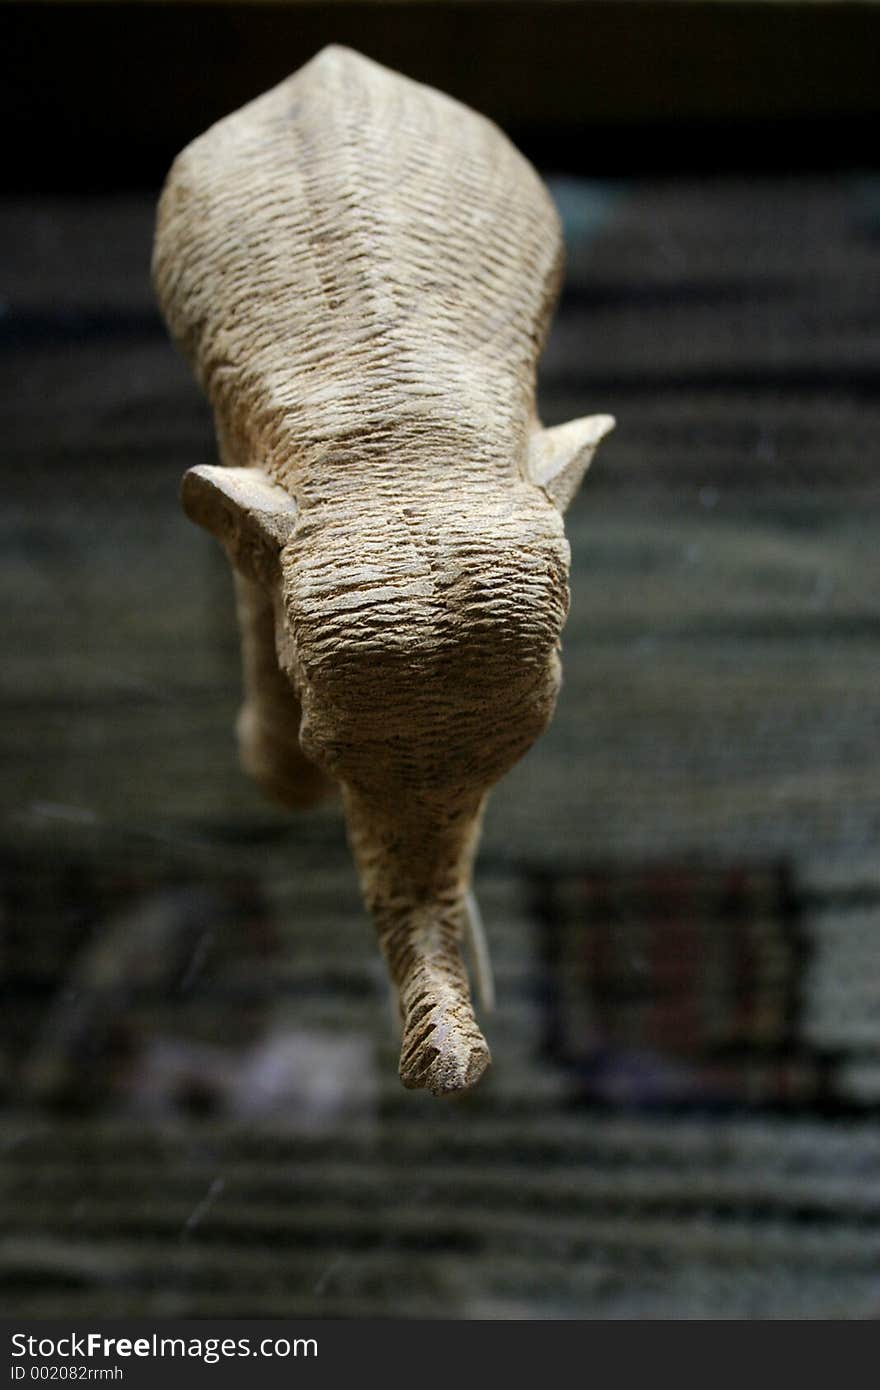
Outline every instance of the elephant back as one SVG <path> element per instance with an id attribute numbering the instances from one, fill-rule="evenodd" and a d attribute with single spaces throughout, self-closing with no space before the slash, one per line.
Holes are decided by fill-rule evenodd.
<path id="1" fill-rule="evenodd" d="M 212 401 L 231 462 L 258 462 L 285 481 L 296 457 L 300 466 L 346 456 L 356 438 L 359 456 L 383 457 L 432 433 L 447 464 L 475 447 L 484 462 L 520 449 L 533 414 L 535 365 L 544 340 L 561 273 L 561 236 L 555 207 L 534 170 L 496 126 L 460 103 L 343 48 L 331 47 L 268 93 L 213 126 L 183 151 L 171 170 L 160 201 L 153 272 L 164 316 Z"/>

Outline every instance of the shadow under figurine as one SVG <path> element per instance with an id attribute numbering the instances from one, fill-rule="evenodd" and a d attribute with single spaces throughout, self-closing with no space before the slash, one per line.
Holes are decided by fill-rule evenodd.
<path id="1" fill-rule="evenodd" d="M 163 315 L 213 406 L 222 467 L 195 467 L 182 481 L 186 514 L 219 537 L 235 569 L 246 694 L 238 728 L 243 766 L 288 807 L 307 807 L 338 782 L 365 900 L 399 998 L 402 1021 L 401 1080 L 442 1096 L 470 1088 L 489 1064 L 490 1051 L 476 1021 L 460 946 L 477 924 L 469 883 L 487 792 L 548 725 L 560 681 L 559 640 L 568 605 L 569 552 L 561 518 L 612 419 L 602 414 L 544 431 L 535 412 L 535 372 L 561 279 L 562 239 L 557 211 L 533 168 L 492 123 L 447 96 L 402 77 L 349 50 L 332 46 L 274 89 L 212 127 L 176 158 L 160 200 L 153 270 Z"/>

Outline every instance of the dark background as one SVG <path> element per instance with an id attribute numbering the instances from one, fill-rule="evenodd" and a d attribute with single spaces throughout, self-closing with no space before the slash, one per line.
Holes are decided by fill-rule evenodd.
<path id="1" fill-rule="evenodd" d="M 876 167 L 880 9 L 872 4 L 592 3 L 0 5 L 5 191 L 0 202 L 3 486 L 0 557 L 0 894 L 0 1302 L 18 1315 L 872 1318 L 880 1306 L 880 868 L 880 540 L 877 464 L 880 435 L 880 175 Z M 212 121 L 291 72 L 327 41 L 344 41 L 495 116 L 547 176 L 565 221 L 569 274 L 539 384 L 546 422 L 607 409 L 619 419 L 568 515 L 573 602 L 564 642 L 565 685 L 551 730 L 493 794 L 475 882 L 497 971 L 498 1010 L 485 1024 L 496 1062 L 476 1093 L 448 1106 L 398 1087 L 393 1016 L 335 806 L 299 819 L 275 813 L 237 770 L 233 731 L 240 682 L 230 576 L 216 545 L 182 518 L 175 495 L 185 468 L 215 458 L 208 410 L 159 322 L 148 277 L 154 201 L 172 155 Z"/>
<path id="2" fill-rule="evenodd" d="M 197 131 L 285 77 L 327 42 L 342 42 L 421 81 L 430 82 L 494 118 L 544 168 L 591 174 L 666 170 L 851 167 L 875 159 L 880 81 L 878 8 L 871 3 L 707 0 L 416 0 L 321 3 L 118 3 L 4 4 L 0 117 L 14 135 L 4 153 L 8 179 L 27 189 L 138 188 L 158 184 L 177 150 Z"/>

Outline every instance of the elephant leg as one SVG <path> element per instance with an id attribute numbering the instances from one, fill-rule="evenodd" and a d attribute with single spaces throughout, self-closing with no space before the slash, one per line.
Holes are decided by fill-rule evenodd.
<path id="1" fill-rule="evenodd" d="M 292 809 L 306 808 L 319 801 L 334 788 L 334 784 L 302 751 L 299 741 L 301 709 L 293 687 L 279 667 L 276 653 L 274 604 L 271 594 L 262 586 L 235 572 L 237 610 L 241 633 L 244 699 L 237 723 L 237 732 L 242 766 L 271 798 Z"/>

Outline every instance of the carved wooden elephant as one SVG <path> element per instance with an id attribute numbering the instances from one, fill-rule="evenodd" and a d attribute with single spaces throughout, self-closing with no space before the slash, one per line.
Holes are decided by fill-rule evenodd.
<path id="1" fill-rule="evenodd" d="M 561 276 L 562 243 L 557 213 L 537 174 L 493 124 L 451 99 L 335 46 L 193 142 L 176 160 L 161 194 L 153 273 L 164 316 L 213 405 L 222 467 L 193 468 L 181 488 L 186 513 L 221 539 L 236 572 L 246 696 L 238 728 L 243 764 L 269 792 L 289 806 L 306 806 L 338 782 L 362 887 L 400 1003 L 402 1083 L 447 1095 L 473 1086 L 489 1063 L 489 1050 L 475 1019 L 460 947 L 469 919 L 469 886 L 486 792 L 539 736 L 551 717 L 560 679 L 559 640 L 568 605 L 568 550 L 561 517 L 612 418 L 600 415 L 543 431 L 535 414 L 535 373 Z"/>

